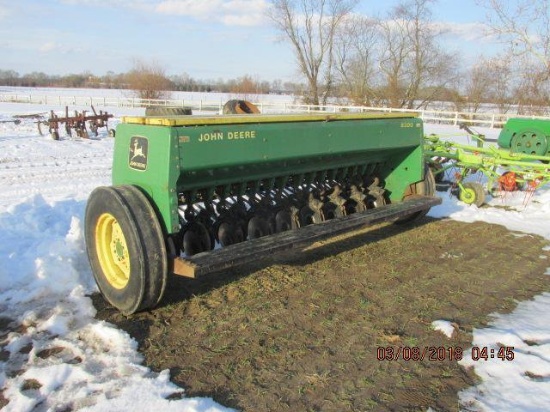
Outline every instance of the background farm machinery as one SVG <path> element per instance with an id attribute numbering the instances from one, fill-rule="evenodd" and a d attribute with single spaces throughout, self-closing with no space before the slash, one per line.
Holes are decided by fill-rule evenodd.
<path id="1" fill-rule="evenodd" d="M 470 145 L 444 140 L 440 136 L 434 135 L 425 136 L 424 142 L 425 156 L 434 174 L 437 183 L 441 183 L 446 176 L 451 179 L 455 194 L 465 203 L 480 206 L 485 202 L 486 193 L 496 196 L 518 190 L 524 190 L 526 194 L 525 203 L 529 200 L 536 189 L 550 182 L 550 156 L 549 152 L 550 132 L 550 120 L 510 119 L 501 132 L 497 140 L 498 146 L 487 146 L 485 137 L 466 128 L 470 137 L 476 141 L 476 145 Z"/>
<path id="2" fill-rule="evenodd" d="M 18 125 L 22 122 L 21 121 L 20 119 L 13 119 L 11 120 L 0 120 L 0 123 L 15 123 L 13 124 Z"/>
<path id="3" fill-rule="evenodd" d="M 108 129 L 108 120 L 114 116 L 106 112 L 100 111 L 98 114 L 93 106 L 91 106 L 93 114 L 89 115 L 86 111 L 79 112 L 75 111 L 73 116 L 69 115 L 68 107 L 65 107 L 65 116 L 63 117 L 58 116 L 52 109 L 49 119 L 37 122 L 40 135 L 43 135 L 41 125 L 46 125 L 52 139 L 59 140 L 59 129 L 64 126 L 67 136 L 72 136 L 72 130 L 74 130 L 77 136 L 83 138 L 89 138 L 89 134 L 86 125 L 88 123 L 89 130 L 97 136 L 100 128 L 105 127 L 108 131 L 109 136 L 114 137 L 115 132 L 114 129 Z"/>

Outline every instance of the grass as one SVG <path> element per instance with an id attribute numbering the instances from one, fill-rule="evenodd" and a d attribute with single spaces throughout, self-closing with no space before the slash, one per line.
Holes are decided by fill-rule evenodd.
<path id="1" fill-rule="evenodd" d="M 471 330 L 486 325 L 489 313 L 511 311 L 517 302 L 548 290 L 545 260 L 539 256 L 550 256 L 550 251 L 542 251 L 548 242 L 535 236 L 515 237 L 502 227 L 480 223 L 468 224 L 451 221 L 426 219 L 423 224 L 406 228 L 389 225 L 352 233 L 316 245 L 304 251 L 273 258 L 267 263 L 258 263 L 191 282 L 180 278 L 173 278 L 162 306 L 149 313 L 140 313 L 125 321 L 96 298 L 99 316 L 118 324 L 138 340 L 147 364 L 155 370 L 171 369 L 173 380 L 185 388 L 187 396 L 208 396 L 227 406 L 246 411 L 293 410 L 425 410 L 429 408 L 452 411 L 458 409 L 457 392 L 475 383 L 475 376 L 452 361 L 377 361 L 377 346 L 448 346 L 468 348 L 471 341 Z M 451 340 L 430 328 L 431 321 L 448 318 L 459 325 L 459 333 Z"/>

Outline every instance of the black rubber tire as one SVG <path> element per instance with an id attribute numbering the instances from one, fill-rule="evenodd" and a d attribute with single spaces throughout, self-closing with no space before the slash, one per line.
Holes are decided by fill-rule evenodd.
<path id="1" fill-rule="evenodd" d="M 429 167 L 425 166 L 425 173 L 424 182 L 425 184 L 424 189 L 424 193 L 422 193 L 422 195 L 429 196 L 434 196 L 436 192 L 436 183 L 435 178 L 432 172 Z"/>
<path id="2" fill-rule="evenodd" d="M 152 107 L 147 107 L 145 110 L 145 116 L 187 116 L 192 115 L 192 109 L 187 107 L 160 107 L 154 106 Z"/>
<path id="3" fill-rule="evenodd" d="M 154 307 L 160 302 L 165 290 L 168 274 L 168 261 L 163 232 L 154 209 L 148 199 L 136 186 L 117 186 L 115 187 L 98 187 L 91 194 L 88 200 L 85 216 L 85 236 L 87 252 L 95 280 L 101 293 L 108 302 L 126 315 Z M 117 288 L 107 278 L 112 275 L 106 273 L 100 261 L 96 233 L 100 224 L 102 216 L 111 216 L 119 227 L 123 234 L 128 251 L 130 272 L 126 285 Z"/>
<path id="4" fill-rule="evenodd" d="M 222 109 L 222 114 L 236 114 L 236 108 L 238 101 L 236 100 L 228 100 L 224 105 Z"/>
<path id="5" fill-rule="evenodd" d="M 479 204 L 476 203 L 477 206 L 480 207 L 485 203 L 486 197 L 486 193 L 484 188 L 482 184 L 480 183 L 474 183 L 478 201 Z"/>
<path id="6" fill-rule="evenodd" d="M 483 187 L 480 183 L 476 182 L 468 182 L 463 184 L 464 189 L 470 191 L 474 196 L 467 201 L 463 197 L 463 191 L 459 192 L 459 199 L 464 202 L 468 204 L 474 204 L 478 207 L 480 207 L 484 204 L 485 200 L 485 191 Z"/>
<path id="7" fill-rule="evenodd" d="M 228 100 L 224 105 L 222 109 L 222 114 L 256 114 L 260 113 L 259 109 L 253 104 L 247 101 L 243 100 Z"/>

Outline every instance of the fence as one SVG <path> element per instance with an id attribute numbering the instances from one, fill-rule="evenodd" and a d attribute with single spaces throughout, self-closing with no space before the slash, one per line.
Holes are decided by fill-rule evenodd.
<path id="1" fill-rule="evenodd" d="M 425 122 L 432 123 L 458 125 L 463 124 L 482 127 L 499 128 L 503 126 L 510 117 L 538 118 L 550 119 L 546 116 L 522 116 L 514 114 L 484 113 L 461 112 L 430 110 L 413 110 L 378 107 L 346 106 L 331 105 L 327 106 L 320 106 L 275 102 L 254 102 L 259 108 L 262 113 L 300 113 L 309 112 L 314 113 L 365 112 L 386 112 L 399 113 L 408 112 L 418 114 Z M 0 93 L 0 102 L 24 103 L 46 105 L 71 106 L 117 107 L 140 108 L 150 106 L 185 107 L 190 107 L 194 112 L 205 113 L 220 113 L 223 107 L 224 101 L 187 100 L 179 99 L 166 99 L 160 100 L 118 97 L 100 97 L 53 95 L 18 94 Z"/>

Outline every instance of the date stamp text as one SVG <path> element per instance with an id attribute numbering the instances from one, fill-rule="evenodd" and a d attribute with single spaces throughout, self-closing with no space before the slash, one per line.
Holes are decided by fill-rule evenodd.
<path id="1" fill-rule="evenodd" d="M 409 361 L 436 361 L 440 362 L 447 361 L 461 361 L 466 354 L 463 348 L 459 346 L 426 346 L 422 347 L 416 346 L 377 346 L 377 359 L 380 361 L 396 361 L 400 360 Z M 501 346 L 496 348 L 473 346 L 468 353 L 474 361 L 487 361 L 491 359 L 499 359 L 502 361 L 512 361 L 514 358 L 514 347 L 510 346 Z"/>

